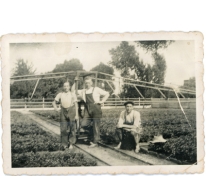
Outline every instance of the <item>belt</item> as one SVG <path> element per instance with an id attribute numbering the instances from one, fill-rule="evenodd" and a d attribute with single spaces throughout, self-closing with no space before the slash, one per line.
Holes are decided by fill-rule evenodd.
<path id="1" fill-rule="evenodd" d="M 100 103 L 96 103 L 92 102 L 94 103 L 87 103 L 85 104 L 90 104 L 101 105 Z"/>
<path id="2" fill-rule="evenodd" d="M 67 108 L 65 108 L 61 106 L 61 108 L 65 110 L 69 110 L 70 108 L 75 107 L 73 106 L 75 105 L 71 106 Z"/>

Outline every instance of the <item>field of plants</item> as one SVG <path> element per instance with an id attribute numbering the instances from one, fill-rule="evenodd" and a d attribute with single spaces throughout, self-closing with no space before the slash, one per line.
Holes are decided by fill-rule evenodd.
<path id="1" fill-rule="evenodd" d="M 138 109 L 141 115 L 142 125 L 143 129 L 143 133 L 140 142 L 148 142 L 152 140 L 155 135 L 162 134 L 165 139 L 167 139 L 167 143 L 158 143 L 149 145 L 149 150 L 157 152 L 178 160 L 184 163 L 195 163 L 196 161 L 196 109 L 186 109 L 185 112 L 191 126 L 191 128 L 184 116 L 183 112 L 179 109 Z M 118 121 L 119 115 L 122 109 L 103 109 L 103 116 L 100 129 L 102 138 L 103 141 L 108 144 L 114 144 L 118 143 L 118 141 L 115 132 L 116 125 Z M 41 110 L 36 110 L 31 112 L 33 112 L 39 115 L 46 117 L 51 120 L 59 121 L 59 114 L 56 112 L 51 110 L 47 111 Z"/>
<path id="2" fill-rule="evenodd" d="M 54 137 L 53 135 L 47 132 L 42 129 L 30 119 L 26 116 L 18 112 L 12 111 L 11 114 L 11 141 L 12 163 L 12 168 L 25 167 L 52 167 L 85 166 L 96 166 L 96 161 L 92 159 L 87 157 L 83 153 L 79 153 L 64 151 L 59 142 L 59 138 Z"/>

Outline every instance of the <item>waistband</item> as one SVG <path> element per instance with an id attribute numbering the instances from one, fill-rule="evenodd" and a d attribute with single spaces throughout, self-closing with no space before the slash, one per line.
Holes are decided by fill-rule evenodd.
<path id="1" fill-rule="evenodd" d="M 85 103 L 89 105 L 91 104 L 96 105 L 102 105 L 99 103 Z"/>
<path id="2" fill-rule="evenodd" d="M 68 110 L 73 107 L 75 107 L 73 106 L 75 105 L 71 106 L 67 108 L 65 108 L 61 106 L 61 109 Z"/>

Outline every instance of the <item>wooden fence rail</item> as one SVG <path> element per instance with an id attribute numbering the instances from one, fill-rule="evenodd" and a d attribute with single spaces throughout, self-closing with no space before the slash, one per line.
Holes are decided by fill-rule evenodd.
<path id="1" fill-rule="evenodd" d="M 115 107 L 119 106 L 123 106 L 124 102 L 129 101 L 133 101 L 136 107 L 137 106 L 143 106 L 143 108 L 146 106 L 150 106 L 158 108 L 159 107 L 163 107 L 167 108 L 172 107 L 178 107 L 178 103 L 177 98 L 171 98 L 167 99 L 159 98 L 125 98 L 121 99 L 115 98 L 110 98 L 101 106 L 115 106 Z M 30 101 L 27 99 L 11 99 L 10 103 L 10 107 L 13 108 L 52 108 L 52 103 L 53 99 L 47 99 L 43 98 L 41 99 L 32 99 L 32 101 Z M 184 106 L 191 107 L 195 107 L 196 98 L 183 98 L 182 97 L 181 102 Z"/>

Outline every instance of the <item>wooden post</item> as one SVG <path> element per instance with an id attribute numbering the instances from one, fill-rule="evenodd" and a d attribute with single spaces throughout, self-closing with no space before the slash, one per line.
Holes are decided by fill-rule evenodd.
<path id="1" fill-rule="evenodd" d="M 27 108 L 26 99 L 25 97 L 25 110 Z"/>
<path id="2" fill-rule="evenodd" d="M 43 105 L 42 103 L 43 106 L 43 110 L 44 108 L 44 96 L 43 99 Z"/>
<path id="3" fill-rule="evenodd" d="M 190 108 L 189 103 L 189 97 L 187 100 L 187 108 L 189 109 Z"/>
<path id="4" fill-rule="evenodd" d="M 95 87 L 97 87 L 97 79 L 98 75 L 96 71 L 95 78 Z"/>
<path id="5" fill-rule="evenodd" d="M 140 105 L 140 96 L 139 98 L 139 107 Z"/>
<path id="6" fill-rule="evenodd" d="M 85 89 L 85 81 L 84 83 L 85 77 L 83 75 L 83 89 Z"/>
<path id="7" fill-rule="evenodd" d="M 143 108 L 145 108 L 145 97 L 143 100 Z"/>
<path id="8" fill-rule="evenodd" d="M 78 92 L 79 78 L 80 73 L 77 71 L 75 79 L 75 93 L 77 96 Z M 80 126 L 79 121 L 80 120 L 76 121 L 76 125 L 78 126 L 77 133 L 78 137 L 80 134 Z"/>
<path id="9" fill-rule="evenodd" d="M 35 85 L 34 89 L 32 93 L 31 98 L 32 99 L 38 85 L 40 79 L 38 79 Z"/>

